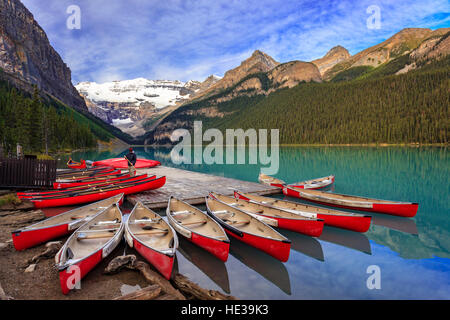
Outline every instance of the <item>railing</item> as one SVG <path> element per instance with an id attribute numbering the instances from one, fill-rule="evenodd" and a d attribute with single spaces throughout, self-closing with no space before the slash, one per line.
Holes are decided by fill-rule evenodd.
<path id="1" fill-rule="evenodd" d="M 31 158 L 18 159 L 2 158 L 0 156 L 0 188 L 50 188 L 56 180 L 56 176 L 57 160 L 39 160 Z"/>

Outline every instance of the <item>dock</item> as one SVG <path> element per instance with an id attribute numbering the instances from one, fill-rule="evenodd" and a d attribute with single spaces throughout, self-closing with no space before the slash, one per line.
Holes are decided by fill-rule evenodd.
<path id="1" fill-rule="evenodd" d="M 159 166 L 148 169 L 137 169 L 137 175 L 146 173 L 149 175 L 166 176 L 166 183 L 161 189 L 147 191 L 142 193 L 127 196 L 127 198 L 133 205 L 138 201 L 153 209 L 158 209 L 167 207 L 168 200 L 171 195 L 179 199 L 194 205 L 205 204 L 205 198 L 211 191 L 232 196 L 234 190 L 261 195 L 277 194 L 281 193 L 281 189 L 274 187 L 258 183 L 245 181 L 186 170 L 163 166 Z"/>

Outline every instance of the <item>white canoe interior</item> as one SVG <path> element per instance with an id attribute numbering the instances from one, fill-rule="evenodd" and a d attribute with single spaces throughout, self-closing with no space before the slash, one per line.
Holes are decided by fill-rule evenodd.
<path id="1" fill-rule="evenodd" d="M 165 220 L 155 212 L 148 208 L 140 202 L 137 202 L 128 219 L 126 225 L 126 232 L 129 232 L 137 241 L 154 250 L 162 252 L 166 254 L 173 254 L 178 246 L 178 241 L 174 232 L 174 231 Z"/>
<path id="2" fill-rule="evenodd" d="M 172 197 L 170 197 L 167 213 L 170 222 L 175 228 L 177 224 L 188 231 L 196 233 L 202 236 L 224 241 L 222 240 L 229 240 L 225 232 L 218 222 L 217 222 L 207 214 L 195 207 L 185 202 Z"/>
<path id="3" fill-rule="evenodd" d="M 94 215 L 107 208 L 111 205 L 120 201 L 124 194 L 122 193 L 115 196 L 74 209 L 60 214 L 23 228 L 22 231 L 45 228 L 65 224 L 74 224 L 81 225 L 78 223 L 84 223 L 83 220 Z"/>
<path id="4" fill-rule="evenodd" d="M 261 172 L 258 178 L 258 179 L 261 183 L 269 185 L 272 184 L 280 184 L 282 185 L 287 184 L 282 180 L 278 179 L 264 174 L 262 173 Z"/>
<path id="5" fill-rule="evenodd" d="M 209 195 L 206 200 L 207 207 L 213 215 L 225 223 L 242 232 L 251 234 L 262 237 L 269 238 L 281 241 L 287 241 L 288 239 L 264 223 L 243 211 L 228 205 L 218 200 L 211 198 Z"/>
<path id="6" fill-rule="evenodd" d="M 298 220 L 317 220 L 312 218 L 302 216 L 299 214 L 286 211 L 276 208 L 272 207 L 268 207 L 261 204 L 248 201 L 214 193 L 212 195 L 221 201 L 229 205 L 237 208 L 246 212 L 261 215 L 277 218 L 289 219 Z"/>
<path id="7" fill-rule="evenodd" d="M 370 207 L 372 203 L 384 203 L 397 204 L 400 202 L 386 200 L 382 200 L 363 197 L 348 195 L 332 193 L 315 190 L 309 190 L 301 189 L 293 187 L 292 189 L 296 190 L 296 191 L 300 192 L 301 196 L 308 199 L 327 202 L 340 204 L 344 204 L 350 205 L 352 204 L 364 206 L 365 205 Z"/>
<path id="8" fill-rule="evenodd" d="M 298 211 L 303 213 L 304 212 L 312 214 L 334 215 L 347 216 L 365 216 L 362 214 L 354 213 L 335 210 L 314 206 L 288 201 L 272 198 L 256 195 L 245 193 L 238 193 L 252 201 L 260 203 L 263 205 L 270 206 L 281 209 L 286 210 Z"/>
<path id="9" fill-rule="evenodd" d="M 313 187 L 321 187 L 319 186 L 330 184 L 334 176 L 329 176 L 325 177 L 299 182 L 290 184 L 291 185 L 298 185 L 296 186 L 303 185 L 307 185 Z"/>
<path id="10" fill-rule="evenodd" d="M 71 235 L 63 247 L 61 256 L 59 261 L 60 267 L 71 261 L 77 261 L 82 260 L 108 245 L 113 244 L 115 240 L 118 240 L 122 237 L 124 226 L 122 222 L 122 215 L 118 205 L 113 204 L 95 216 L 88 222 L 84 224 Z"/>

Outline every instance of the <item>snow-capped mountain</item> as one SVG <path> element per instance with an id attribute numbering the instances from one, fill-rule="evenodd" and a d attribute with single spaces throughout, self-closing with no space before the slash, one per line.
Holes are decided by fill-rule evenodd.
<path id="1" fill-rule="evenodd" d="M 185 82 L 174 80 L 151 80 L 143 78 L 138 78 L 130 80 L 116 81 L 103 83 L 89 82 L 81 82 L 75 86 L 78 91 L 84 98 L 89 111 L 104 121 L 118 127 L 123 131 L 135 136 L 145 133 L 145 126 L 148 120 L 160 117 L 174 107 L 191 98 L 220 79 L 218 76 L 210 76 L 203 82 L 192 80 Z"/>

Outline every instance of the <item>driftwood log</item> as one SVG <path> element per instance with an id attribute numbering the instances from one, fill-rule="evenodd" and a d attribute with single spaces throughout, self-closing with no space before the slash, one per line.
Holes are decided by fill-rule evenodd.
<path id="1" fill-rule="evenodd" d="M 42 253 L 38 254 L 30 259 L 28 261 L 29 264 L 36 264 L 43 258 L 47 259 L 52 258 L 54 258 L 56 254 L 60 249 L 62 246 L 62 242 L 60 241 L 53 241 L 52 242 L 48 242 L 45 246 L 46 248 Z"/>
<path id="2" fill-rule="evenodd" d="M 149 286 L 134 292 L 125 295 L 114 299 L 115 300 L 151 300 L 159 296 L 161 291 L 161 287 L 157 285 L 151 285 Z"/>
<path id="3" fill-rule="evenodd" d="M 180 274 L 175 275 L 171 283 L 149 267 L 151 266 L 145 262 L 141 261 L 137 261 L 135 255 L 127 255 L 125 256 L 119 256 L 113 259 L 105 269 L 105 274 L 112 274 L 118 272 L 124 268 L 134 270 L 138 270 L 141 274 L 150 284 L 159 286 L 161 288 L 160 295 L 155 298 L 155 300 L 186 300 L 186 298 L 181 292 L 185 293 L 186 296 L 190 296 L 200 300 L 235 300 L 235 297 L 226 295 L 214 290 L 207 290 L 201 287 L 184 276 Z"/>
<path id="4" fill-rule="evenodd" d="M 10 296 L 6 295 L 0 283 L 0 300 L 13 300 L 14 298 Z"/>

